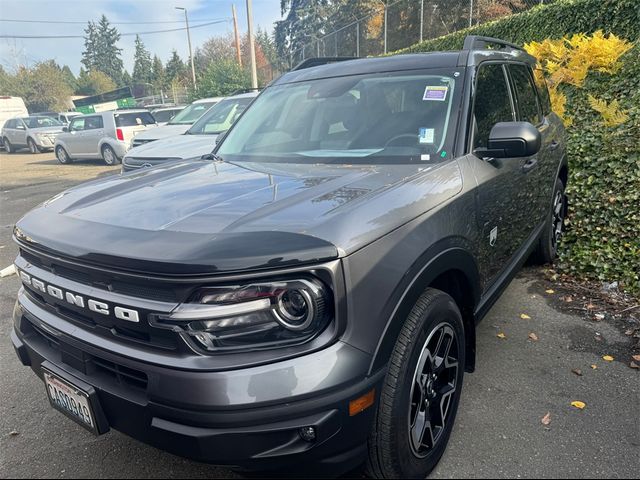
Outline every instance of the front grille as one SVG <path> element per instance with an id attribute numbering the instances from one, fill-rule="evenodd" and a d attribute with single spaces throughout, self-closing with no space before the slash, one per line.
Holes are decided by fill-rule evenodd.
<path id="1" fill-rule="evenodd" d="M 46 331 L 27 319 L 22 322 L 22 329 L 24 334 L 42 342 L 51 350 L 59 354 L 62 362 L 78 370 L 82 373 L 87 375 L 96 374 L 109 378 L 114 384 L 131 387 L 144 391 L 147 389 L 148 379 L 146 373 L 89 354 L 81 350 L 62 343 L 52 334 Z M 75 355 L 70 356 L 69 351 L 73 351 Z"/>

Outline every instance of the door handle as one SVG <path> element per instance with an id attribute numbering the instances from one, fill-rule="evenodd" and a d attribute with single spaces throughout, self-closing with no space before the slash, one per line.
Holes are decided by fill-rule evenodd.
<path id="1" fill-rule="evenodd" d="M 555 150 L 560 146 L 560 142 L 559 142 L 555 140 L 554 141 L 553 140 L 549 146 L 549 150 Z"/>
<path id="2" fill-rule="evenodd" d="M 536 166 L 538 162 L 538 158 L 531 158 L 526 161 L 522 168 L 525 173 L 529 172 L 531 170 Z"/>

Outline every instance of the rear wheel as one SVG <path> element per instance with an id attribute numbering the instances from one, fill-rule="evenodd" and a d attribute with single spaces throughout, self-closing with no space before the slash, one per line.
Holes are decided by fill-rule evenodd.
<path id="1" fill-rule="evenodd" d="M 465 342 L 463 321 L 458 307 L 450 296 L 439 290 L 427 289 L 418 300 L 406 320 L 393 351 L 382 390 L 374 424 L 368 443 L 367 473 L 376 478 L 425 478 L 437 464 L 445 451 L 454 423 L 461 394 L 464 371 L 465 353 Z"/>
<path id="2" fill-rule="evenodd" d="M 66 151 L 63 146 L 57 146 L 55 150 L 56 157 L 61 164 L 67 164 L 72 163 L 72 159 L 71 159 Z"/>
<path id="3" fill-rule="evenodd" d="M 119 163 L 120 163 L 120 160 L 117 156 L 113 148 L 108 145 L 104 145 L 102 148 L 102 155 L 103 159 L 107 165 L 115 165 Z"/>
<path id="4" fill-rule="evenodd" d="M 3 139 L 3 143 L 6 151 L 10 154 L 15 152 L 15 151 L 13 147 L 8 138 L 4 137 Z"/>
<path id="5" fill-rule="evenodd" d="M 565 193 L 565 187 L 560 179 L 556 179 L 553 195 L 553 199 L 551 209 L 548 215 L 547 222 L 533 257 L 536 263 L 543 264 L 552 263 L 557 256 L 559 244 L 561 240 L 564 228 L 564 224 L 567 208 L 567 203 Z"/>
<path id="6" fill-rule="evenodd" d="M 35 154 L 39 153 L 39 150 L 35 142 L 32 138 L 28 138 L 27 142 L 29 150 L 31 154 Z"/>

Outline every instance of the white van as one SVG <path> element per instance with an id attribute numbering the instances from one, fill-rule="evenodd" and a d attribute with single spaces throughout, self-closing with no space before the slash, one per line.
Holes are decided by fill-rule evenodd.
<path id="1" fill-rule="evenodd" d="M 21 97 L 4 96 L 0 95 L 0 128 L 2 128 L 7 120 L 19 116 L 28 116 L 28 111 L 24 102 Z M 0 138 L 0 145 L 4 146 L 2 143 L 2 138 Z"/>

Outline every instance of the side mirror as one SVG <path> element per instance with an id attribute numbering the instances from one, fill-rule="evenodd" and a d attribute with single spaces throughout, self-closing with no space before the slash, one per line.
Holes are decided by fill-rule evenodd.
<path id="1" fill-rule="evenodd" d="M 69 132 L 69 127 L 67 126 L 63 126 L 62 129 L 63 132 Z"/>
<path id="2" fill-rule="evenodd" d="M 226 130 L 221 132 L 217 135 L 217 136 L 215 140 L 215 145 L 216 145 L 222 141 L 228 132 L 230 130 Z"/>
<path id="3" fill-rule="evenodd" d="M 539 152 L 542 143 L 541 134 L 535 126 L 528 122 L 499 122 L 491 130 L 488 142 L 488 148 L 482 148 L 476 149 L 474 153 L 479 156 L 485 158 L 489 157 L 500 158 L 529 157 Z"/>

